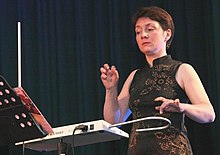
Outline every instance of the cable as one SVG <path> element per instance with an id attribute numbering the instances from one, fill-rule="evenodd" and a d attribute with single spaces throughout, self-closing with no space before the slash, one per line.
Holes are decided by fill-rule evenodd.
<path id="1" fill-rule="evenodd" d="M 72 142 L 72 155 L 75 155 L 74 146 L 74 137 L 76 129 L 76 127 L 73 131 L 72 137 L 73 135 Z"/>
<path id="2" fill-rule="evenodd" d="M 64 155 L 68 154 L 69 144 L 68 144 L 62 141 L 64 140 L 61 138 L 59 143 L 57 145 L 58 155 Z"/>
<path id="3" fill-rule="evenodd" d="M 84 132 L 88 131 L 88 126 L 86 125 L 80 125 L 76 127 L 75 127 L 73 131 L 72 138 L 73 136 L 72 143 L 72 154 L 75 155 L 74 146 L 74 139 L 75 131 L 78 130 L 82 130 L 80 131 Z"/>
<path id="4" fill-rule="evenodd" d="M 25 144 L 23 140 L 22 149 L 23 155 L 25 155 Z"/>

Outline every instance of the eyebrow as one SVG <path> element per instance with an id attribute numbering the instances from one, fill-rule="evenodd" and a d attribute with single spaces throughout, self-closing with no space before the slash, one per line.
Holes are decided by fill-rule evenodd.
<path id="1" fill-rule="evenodd" d="M 156 26 L 154 23 L 149 23 L 145 25 L 144 26 L 144 27 L 153 26 L 157 27 Z M 136 25 L 135 28 L 138 28 L 142 26 Z"/>

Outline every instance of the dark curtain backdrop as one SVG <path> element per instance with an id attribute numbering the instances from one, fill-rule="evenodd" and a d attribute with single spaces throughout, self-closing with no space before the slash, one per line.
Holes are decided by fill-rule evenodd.
<path id="1" fill-rule="evenodd" d="M 108 63 L 116 65 L 120 73 L 120 89 L 126 78 L 132 70 L 141 66 L 145 63 L 144 57 L 139 51 L 135 42 L 134 32 L 130 19 L 136 9 L 142 6 L 149 6 L 154 5 L 159 6 L 167 10 L 174 18 L 176 29 L 175 37 L 172 45 L 168 52 L 176 59 L 192 64 L 199 74 L 216 111 L 217 117 L 216 121 L 211 124 L 199 124 L 187 119 L 186 122 L 190 138 L 195 155 L 220 155 L 220 123 L 218 117 L 220 110 L 220 81 L 220 61 L 219 63 L 220 56 L 219 52 L 220 48 L 220 2 L 217 0 L 183 0 L 179 1 L 171 0 L 1 0 L 0 5 L 0 74 L 5 77 L 12 87 L 17 87 L 17 21 L 22 21 L 22 86 L 42 112 L 52 127 L 62 126 L 96 120 L 103 119 L 102 113 L 104 97 L 104 88 L 101 83 L 99 69 L 104 63 Z M 121 155 L 126 154 L 128 139 L 122 139 L 122 140 L 79 147 L 75 148 L 76 155 Z M 2 155 L 22 155 L 22 148 L 11 145 L 7 146 L 1 146 L 0 151 Z M 42 153 L 29 150 L 25 150 L 25 154 L 38 155 L 55 155 L 57 151 Z M 121 128 L 129 133 L 130 126 Z"/>

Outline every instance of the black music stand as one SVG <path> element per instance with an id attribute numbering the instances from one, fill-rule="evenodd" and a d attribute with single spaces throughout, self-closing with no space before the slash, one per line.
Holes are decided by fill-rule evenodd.
<path id="1" fill-rule="evenodd" d="M 38 138 L 46 136 L 49 132 L 45 131 L 33 115 L 35 111 L 32 110 L 37 110 L 37 111 L 36 115 L 40 115 L 41 117 L 41 113 L 36 108 L 34 104 L 27 104 L 23 102 L 24 98 L 22 100 L 21 98 L 14 89 L 12 89 L 5 79 L 1 76 L 0 77 L 0 145 L 6 145 L 14 143 L 32 139 L 34 138 Z M 25 98 L 29 101 L 26 94 Z M 22 87 L 21 90 L 23 90 Z"/>

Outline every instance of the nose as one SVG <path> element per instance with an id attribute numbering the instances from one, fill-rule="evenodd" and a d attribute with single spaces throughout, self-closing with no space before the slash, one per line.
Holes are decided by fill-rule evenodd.
<path id="1" fill-rule="evenodd" d="M 149 38 L 149 34 L 145 31 L 144 30 L 141 34 L 141 38 L 144 39 L 145 38 Z"/>

